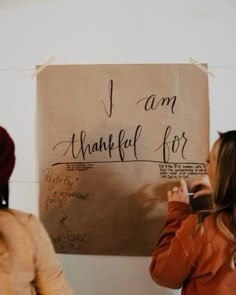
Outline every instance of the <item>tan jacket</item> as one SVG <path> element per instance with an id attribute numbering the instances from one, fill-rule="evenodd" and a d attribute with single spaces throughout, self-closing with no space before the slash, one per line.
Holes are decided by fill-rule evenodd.
<path id="1" fill-rule="evenodd" d="M 180 288 L 182 285 L 182 295 L 236 295 L 236 271 L 230 270 L 230 258 L 234 245 L 228 240 L 216 229 L 215 218 L 211 214 L 204 219 L 204 230 L 202 235 L 200 230 L 196 232 L 197 218 L 196 214 L 191 214 L 191 210 L 188 205 L 180 202 L 170 202 L 168 205 L 168 212 L 165 226 L 161 237 L 155 249 L 150 267 L 150 271 L 153 279 L 159 284 L 165 287 L 172 288 Z M 227 225 L 228 218 L 224 214 L 224 221 Z"/>
<path id="2" fill-rule="evenodd" d="M 44 295 L 74 295 L 74 293 L 67 283 L 63 274 L 62 268 L 56 256 L 49 237 L 40 221 L 35 216 L 18 211 L 9 209 L 7 210 L 0 210 L 0 295 L 33 295 L 37 294 Z"/>

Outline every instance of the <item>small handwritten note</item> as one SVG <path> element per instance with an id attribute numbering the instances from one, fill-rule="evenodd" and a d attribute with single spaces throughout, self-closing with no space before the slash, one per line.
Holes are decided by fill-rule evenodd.
<path id="1" fill-rule="evenodd" d="M 71 222 L 70 211 L 69 207 L 78 205 L 81 202 L 87 202 L 90 196 L 89 192 L 80 189 L 80 177 L 77 170 L 71 169 L 69 164 L 67 168 L 66 174 L 63 174 L 60 169 L 56 169 L 52 167 L 44 169 L 43 174 L 43 180 L 45 191 L 45 195 L 42 199 L 42 203 L 45 209 L 45 212 L 52 212 L 52 210 L 57 210 L 57 219 L 54 225 L 57 229 L 57 235 L 51 234 L 50 235 L 56 250 L 58 247 L 59 249 L 77 251 L 81 250 L 83 247 L 87 233 L 70 230 L 65 231 Z M 74 171 L 77 171 L 75 174 Z"/>
<path id="2" fill-rule="evenodd" d="M 159 164 L 160 174 L 161 178 L 172 179 L 188 178 L 191 176 L 196 176 L 203 175 L 207 174 L 206 165 L 205 163 L 192 163 L 184 164 L 172 163 L 174 164 L 168 163 L 169 164 L 164 163 L 163 164 Z"/>

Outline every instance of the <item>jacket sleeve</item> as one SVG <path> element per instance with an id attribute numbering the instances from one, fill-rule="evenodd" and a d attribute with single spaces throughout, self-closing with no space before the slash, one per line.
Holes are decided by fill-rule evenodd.
<path id="1" fill-rule="evenodd" d="M 42 295 L 73 295 L 75 294 L 68 284 L 65 278 L 62 267 L 58 260 L 54 250 L 53 246 L 49 237 L 42 223 L 35 216 L 31 215 L 29 225 L 32 239 L 35 246 L 35 277 L 34 284 L 37 290 L 37 294 Z"/>
<path id="2" fill-rule="evenodd" d="M 153 253 L 150 268 L 150 273 L 154 281 L 160 285 L 168 288 L 177 289 L 181 287 L 183 283 L 190 273 L 192 268 L 192 262 L 195 258 L 189 257 L 190 253 L 189 248 L 193 246 L 192 235 L 194 229 L 196 225 L 196 216 L 191 215 L 191 209 L 189 205 L 181 202 L 173 202 L 168 202 L 168 209 L 165 226 L 159 241 Z M 182 236 L 184 240 L 186 235 L 186 241 L 182 241 Z M 177 233 L 179 229 L 180 234 Z"/>

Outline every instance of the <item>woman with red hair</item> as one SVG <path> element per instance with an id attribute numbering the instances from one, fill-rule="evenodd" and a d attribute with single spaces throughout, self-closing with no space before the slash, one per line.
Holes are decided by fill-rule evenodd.
<path id="1" fill-rule="evenodd" d="M 154 251 L 152 261 L 150 267 L 151 276 L 160 285 L 171 288 L 182 288 L 182 295 L 232 295 L 236 294 L 236 130 L 221 133 L 219 138 L 213 145 L 207 161 L 208 178 L 204 177 L 203 181 L 193 183 L 188 187 L 184 180 L 181 180 L 179 187 L 174 187 L 168 194 L 168 210 L 165 227 L 158 243 Z M 201 184 L 204 189 L 196 192 L 195 197 L 201 197 L 200 194 L 212 193 L 213 208 L 208 210 L 201 210 L 194 215 L 189 204 L 188 188 L 192 190 Z"/>
<path id="2" fill-rule="evenodd" d="M 8 295 L 12 294 L 27 295 L 73 295 L 74 293 L 66 281 L 63 272 L 62 268 L 56 256 L 52 245 L 48 235 L 42 223 L 33 215 L 22 212 L 16 210 L 8 209 L 8 195 L 9 191 L 8 187 L 9 179 L 13 170 L 15 162 L 14 143 L 12 139 L 4 128 L 0 126 L 0 294 Z"/>

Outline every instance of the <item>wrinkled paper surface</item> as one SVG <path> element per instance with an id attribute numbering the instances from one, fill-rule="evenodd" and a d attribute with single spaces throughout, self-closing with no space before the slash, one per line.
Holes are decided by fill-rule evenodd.
<path id="1" fill-rule="evenodd" d="M 148 65 L 49 65 L 37 77 L 37 151 L 39 167 L 40 189 L 40 217 L 49 233 L 56 251 L 60 253 L 94 254 L 99 255 L 126 255 L 149 256 L 158 240 L 166 212 L 167 190 L 172 188 L 180 177 L 187 179 L 198 177 L 206 173 L 206 160 L 208 152 L 209 125 L 208 108 L 208 79 L 207 74 L 191 64 L 152 64 Z"/>

